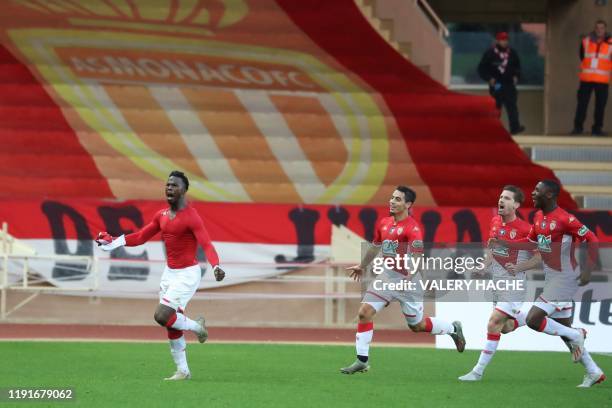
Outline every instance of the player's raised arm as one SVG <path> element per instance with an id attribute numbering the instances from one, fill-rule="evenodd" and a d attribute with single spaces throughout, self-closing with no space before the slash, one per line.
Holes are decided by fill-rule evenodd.
<path id="1" fill-rule="evenodd" d="M 192 231 L 199 245 L 203 248 L 208 262 L 212 266 L 215 277 L 217 281 L 221 281 L 225 278 L 225 273 L 219 266 L 220 261 L 217 253 L 201 218 L 196 214 L 191 225 Z"/>
<path id="2" fill-rule="evenodd" d="M 160 232 L 159 213 L 155 215 L 152 221 L 140 230 L 134 233 L 117 237 L 113 237 L 106 232 L 100 232 L 95 241 L 104 251 L 111 251 L 122 246 L 138 246 L 143 244 L 149 240 L 159 232 Z"/>

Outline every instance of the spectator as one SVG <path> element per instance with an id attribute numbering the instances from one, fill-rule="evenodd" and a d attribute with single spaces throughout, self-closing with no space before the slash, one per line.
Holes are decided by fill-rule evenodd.
<path id="1" fill-rule="evenodd" d="M 484 53 L 478 68 L 478 72 L 481 78 L 489 83 L 489 91 L 496 101 L 496 107 L 501 110 L 503 105 L 506 110 L 509 122 L 511 134 L 518 134 L 526 129 L 520 124 L 517 103 L 517 94 L 516 85 L 520 76 L 520 61 L 516 51 L 508 46 L 508 33 L 504 32 L 499 32 L 496 36 L 496 41 L 495 45 Z"/>
<path id="2" fill-rule="evenodd" d="M 595 102 L 594 121 L 592 127 L 592 136 L 603 136 L 603 121 L 606 103 L 607 103 L 610 74 L 612 68 L 611 59 L 612 42 L 610 33 L 606 32 L 607 26 L 606 22 L 602 20 L 597 20 L 594 31 L 582 39 L 579 56 L 581 60 L 580 85 L 577 94 L 577 106 L 574 121 L 574 126 L 571 135 L 579 135 L 583 133 L 583 126 L 591 94 L 595 91 Z"/>

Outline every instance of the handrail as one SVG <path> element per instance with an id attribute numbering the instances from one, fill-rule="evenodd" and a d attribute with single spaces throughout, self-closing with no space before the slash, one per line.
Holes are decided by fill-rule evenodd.
<path id="1" fill-rule="evenodd" d="M 436 25 L 439 33 L 441 33 L 445 37 L 449 37 L 449 30 L 443 22 L 427 2 L 426 0 L 415 0 L 415 4 L 421 7 L 421 8 Z"/>

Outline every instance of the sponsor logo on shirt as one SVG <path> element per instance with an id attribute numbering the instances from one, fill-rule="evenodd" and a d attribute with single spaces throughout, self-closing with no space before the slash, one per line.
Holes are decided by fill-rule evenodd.
<path id="1" fill-rule="evenodd" d="M 399 245 L 398 241 L 396 240 L 384 240 L 382 244 L 382 251 L 383 255 L 389 255 L 393 256 L 397 254 L 397 249 Z"/>
<path id="2" fill-rule="evenodd" d="M 506 247 L 496 246 L 498 247 L 493 248 L 492 251 L 493 254 L 500 257 L 509 257 L 509 249 Z"/>
<path id="3" fill-rule="evenodd" d="M 548 253 L 552 252 L 551 246 L 552 238 L 551 240 L 551 235 L 546 236 L 542 234 L 539 234 L 537 238 L 538 240 L 538 249 L 540 252 L 544 252 Z"/>
<path id="4" fill-rule="evenodd" d="M 579 230 L 578 233 L 578 235 L 582 237 L 582 236 L 586 235 L 589 230 L 588 227 L 583 225 Z"/>

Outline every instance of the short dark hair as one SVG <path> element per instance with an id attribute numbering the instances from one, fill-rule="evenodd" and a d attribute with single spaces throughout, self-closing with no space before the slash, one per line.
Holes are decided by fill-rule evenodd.
<path id="1" fill-rule="evenodd" d="M 607 24 L 606 21 L 605 21 L 602 19 L 598 19 L 595 23 L 595 25 L 602 24 L 607 28 Z"/>
<path id="2" fill-rule="evenodd" d="M 524 193 L 520 188 L 514 185 L 505 185 L 502 190 L 511 191 L 514 195 L 514 201 L 520 203 L 518 204 L 523 204 L 525 198 Z"/>
<path id="3" fill-rule="evenodd" d="M 546 179 L 548 180 L 542 180 L 541 182 L 547 189 L 549 191 L 553 194 L 553 198 L 557 197 L 559 195 L 560 191 L 560 187 L 559 183 L 554 180 Z"/>
<path id="4" fill-rule="evenodd" d="M 175 170 L 171 172 L 168 177 L 175 177 L 180 178 L 183 182 L 185 186 L 185 191 L 187 191 L 189 187 L 189 181 L 187 177 L 183 172 L 176 170 Z"/>
<path id="5" fill-rule="evenodd" d="M 397 190 L 403 193 L 404 193 L 405 202 L 410 202 L 414 203 L 416 200 L 416 192 L 412 189 L 406 186 L 400 185 L 396 187 L 396 191 Z"/>

